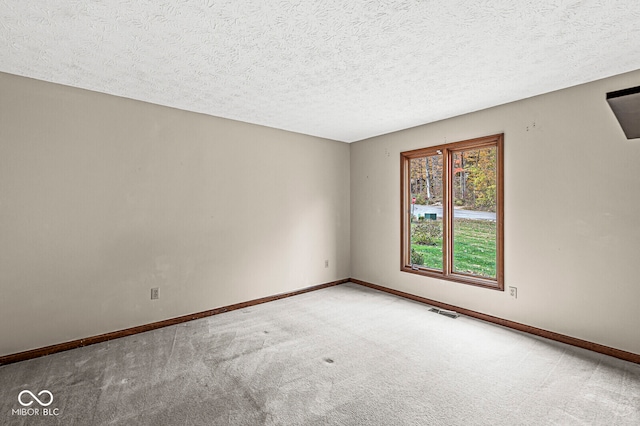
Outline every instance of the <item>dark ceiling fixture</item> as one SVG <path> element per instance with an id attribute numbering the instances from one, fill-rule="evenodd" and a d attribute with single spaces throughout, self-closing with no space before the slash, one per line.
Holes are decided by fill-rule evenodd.
<path id="1" fill-rule="evenodd" d="M 621 126 L 623 131 L 628 139 L 640 138 L 640 86 L 631 88 L 607 93 L 606 99 L 613 112 Z"/>

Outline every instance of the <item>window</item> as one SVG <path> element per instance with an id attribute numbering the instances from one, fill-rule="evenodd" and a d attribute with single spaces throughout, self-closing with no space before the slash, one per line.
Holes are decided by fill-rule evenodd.
<path id="1" fill-rule="evenodd" d="M 401 270 L 442 279 L 503 290 L 503 134 L 491 136 L 415 150 L 401 153 Z"/>

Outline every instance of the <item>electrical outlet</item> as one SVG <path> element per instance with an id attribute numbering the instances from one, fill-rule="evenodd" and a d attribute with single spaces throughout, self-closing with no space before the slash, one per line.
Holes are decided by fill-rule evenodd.
<path id="1" fill-rule="evenodd" d="M 157 288 L 151 288 L 151 299 L 154 300 L 159 298 L 159 289 Z"/>
<path id="2" fill-rule="evenodd" d="M 511 287 L 510 285 L 509 290 L 509 295 L 515 299 L 517 299 L 517 288 L 515 287 Z"/>
<path id="3" fill-rule="evenodd" d="M 328 268 L 329 266 L 329 260 L 325 260 L 325 268 Z"/>

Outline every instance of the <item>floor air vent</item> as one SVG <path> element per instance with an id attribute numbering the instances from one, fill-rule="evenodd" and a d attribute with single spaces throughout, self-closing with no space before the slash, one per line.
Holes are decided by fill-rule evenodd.
<path id="1" fill-rule="evenodd" d="M 441 309 L 436 308 L 432 308 L 428 310 L 454 319 L 458 317 L 459 315 L 458 313 L 454 311 Z"/>

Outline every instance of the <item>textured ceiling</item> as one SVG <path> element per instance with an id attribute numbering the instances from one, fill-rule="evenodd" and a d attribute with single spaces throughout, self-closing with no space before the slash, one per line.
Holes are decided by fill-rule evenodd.
<path id="1" fill-rule="evenodd" d="M 446 118 L 640 68 L 640 0 L 591 0 L 580 1 L 524 0 L 409 0 L 354 1 L 334 0 L 152 0 L 89 1 L 85 0 L 0 0 L 0 71 L 242 121 L 349 142 Z"/>

